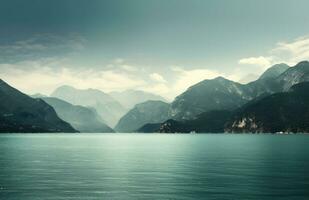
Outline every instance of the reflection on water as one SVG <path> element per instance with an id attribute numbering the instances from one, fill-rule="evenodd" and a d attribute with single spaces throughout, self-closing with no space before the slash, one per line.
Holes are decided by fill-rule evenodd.
<path id="1" fill-rule="evenodd" d="M 44 199 L 163 199 L 296 199 L 309 199 L 309 136 L 303 135 L 289 135 L 285 136 L 271 135 L 201 135 L 117 134 L 33 134 L 27 135 L 17 134 L 5 135 L 0 135 L 0 199 L 21 199 L 25 200 Z"/>

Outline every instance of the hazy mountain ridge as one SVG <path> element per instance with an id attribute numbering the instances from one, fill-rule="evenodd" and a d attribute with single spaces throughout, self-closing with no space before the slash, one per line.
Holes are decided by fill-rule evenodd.
<path id="1" fill-rule="evenodd" d="M 170 117 L 168 113 L 169 111 L 169 104 L 161 101 L 148 101 L 138 104 L 119 120 L 118 124 L 114 127 L 117 132 L 133 132 L 135 131 L 143 125 L 147 123 L 158 123 L 162 122 L 166 120 Z"/>
<path id="2" fill-rule="evenodd" d="M 166 100 L 162 97 L 158 95 L 151 93 L 138 90 L 126 90 L 122 92 L 113 92 L 107 93 L 119 102 L 126 108 L 128 109 L 128 110 L 133 108 L 136 104 L 142 103 L 150 100 L 154 100 L 166 102 Z"/>
<path id="3" fill-rule="evenodd" d="M 114 132 L 110 127 L 105 124 L 101 118 L 97 113 L 95 109 L 93 109 L 77 105 L 73 105 L 69 103 L 54 97 L 42 97 L 44 98 L 40 98 L 43 100 L 54 108 L 58 116 L 65 121 L 69 123 L 77 130 L 84 133 L 84 132 L 93 133 L 109 133 Z"/>
<path id="4" fill-rule="evenodd" d="M 101 117 L 109 126 L 113 127 L 124 114 L 125 114 L 126 110 L 121 104 L 109 95 L 99 90 L 93 89 L 77 89 L 73 87 L 69 86 L 61 86 L 54 91 L 51 95 L 52 97 L 56 97 L 60 99 L 64 100 L 74 105 L 88 106 L 95 108 L 98 113 Z"/>
<path id="5" fill-rule="evenodd" d="M 37 132 L 77 132 L 72 126 L 58 117 L 54 109 L 49 105 L 40 99 L 34 99 L 22 93 L 16 89 L 10 86 L 2 80 L 0 78 L 0 132 L 12 133 L 13 132 L 22 132 L 26 133 Z"/>

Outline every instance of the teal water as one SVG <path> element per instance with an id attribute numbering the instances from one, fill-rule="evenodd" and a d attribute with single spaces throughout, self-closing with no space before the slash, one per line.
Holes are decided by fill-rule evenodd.
<path id="1" fill-rule="evenodd" d="M 0 136 L 0 199 L 6 200 L 67 199 L 170 199 L 249 199 L 288 199 L 309 199 L 309 135 L 214 135 L 196 135 L 122 134 L 26 134 L 5 134 Z"/>

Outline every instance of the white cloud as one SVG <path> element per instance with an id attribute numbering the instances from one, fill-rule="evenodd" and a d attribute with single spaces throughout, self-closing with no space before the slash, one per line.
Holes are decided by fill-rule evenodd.
<path id="1" fill-rule="evenodd" d="M 151 79 L 157 82 L 164 83 L 168 82 L 163 78 L 163 76 L 157 73 L 153 73 L 149 75 Z"/>
<path id="2" fill-rule="evenodd" d="M 138 70 L 137 69 L 137 68 L 131 65 L 124 64 L 119 66 L 121 67 L 121 68 L 127 71 L 133 72 Z"/>
<path id="3" fill-rule="evenodd" d="M 258 56 L 260 57 L 253 57 L 243 58 L 239 60 L 239 64 L 245 64 L 254 65 L 259 67 L 266 68 L 270 66 L 272 62 L 272 58 L 270 57 Z"/>
<path id="4" fill-rule="evenodd" d="M 69 67 L 64 67 L 56 69 L 54 66 L 60 63 L 49 61 L 51 62 L 43 61 L 28 61 L 12 64 L 0 64 L 0 73 L 0 77 L 16 88 L 28 94 L 38 93 L 49 94 L 57 87 L 65 84 L 74 86 L 74 87 L 83 89 L 90 88 L 96 88 L 106 92 L 115 90 L 132 89 L 146 84 L 145 81 L 137 77 L 129 75 L 126 73 L 120 73 L 119 71 L 107 70 L 88 69 L 72 70 L 75 68 Z"/>
<path id="5" fill-rule="evenodd" d="M 266 67 L 267 68 L 275 64 L 280 63 L 285 63 L 292 66 L 303 60 L 309 60 L 309 36 L 304 36 L 291 41 L 286 41 L 278 42 L 274 48 L 269 51 L 268 55 L 264 56 L 255 57 L 243 58 L 239 60 L 239 64 L 243 64 L 252 65 L 260 67 L 260 72 L 264 71 Z"/>
<path id="6" fill-rule="evenodd" d="M 171 90 L 174 92 L 174 96 L 179 94 L 185 90 L 189 87 L 205 79 L 210 79 L 214 78 L 218 76 L 222 76 L 226 78 L 234 81 L 238 81 L 240 80 L 245 83 L 251 81 L 255 79 L 269 67 L 275 64 L 284 62 L 292 66 L 303 60 L 309 60 L 309 36 L 304 36 L 288 42 L 281 42 L 277 43 L 275 47 L 269 51 L 269 53 L 265 55 L 254 57 L 249 57 L 243 58 L 238 61 L 239 67 L 234 68 L 231 72 L 227 74 L 226 72 L 203 69 L 185 70 L 180 67 L 173 67 L 172 70 L 176 73 L 177 79 Z M 249 71 L 247 67 L 245 70 L 242 66 L 250 65 L 251 67 Z"/>
<path id="7" fill-rule="evenodd" d="M 291 65 L 294 65 L 301 61 L 305 60 L 309 60 L 309 36 L 305 36 L 296 39 L 290 42 L 279 42 L 275 48 L 270 51 L 276 58 L 279 62 L 285 62 Z"/>
<path id="8" fill-rule="evenodd" d="M 245 75 L 239 79 L 238 80 L 239 83 L 246 84 L 253 81 L 257 80 L 259 77 L 259 75 L 252 73 L 250 73 Z"/>
<path id="9" fill-rule="evenodd" d="M 174 97 L 170 96 L 170 87 L 163 83 L 156 83 L 158 84 L 148 85 L 147 87 L 147 85 L 141 88 L 138 88 L 143 91 L 149 92 L 160 95 L 166 98 L 171 100 Z"/>
<path id="10" fill-rule="evenodd" d="M 155 93 L 163 96 L 169 100 L 183 92 L 189 87 L 205 79 L 212 79 L 219 76 L 225 77 L 231 80 L 238 81 L 247 82 L 256 78 L 252 75 L 247 75 L 253 72 L 257 76 L 261 73 L 268 67 L 276 63 L 284 62 L 288 64 L 292 65 L 300 61 L 309 59 L 309 35 L 289 42 L 280 42 L 267 54 L 255 57 L 251 57 L 243 58 L 238 61 L 239 65 L 228 72 L 216 70 L 211 70 L 200 67 L 192 69 L 186 69 L 183 67 L 175 66 L 165 70 L 153 72 L 147 68 L 134 65 L 127 63 L 123 58 L 118 58 L 103 66 L 89 67 L 85 66 L 77 68 L 70 63 L 70 60 L 63 57 L 57 57 L 28 60 L 11 64 L 7 63 L 0 64 L 0 77 L 16 88 L 30 94 L 37 93 L 49 94 L 58 86 L 66 84 L 82 89 L 89 88 L 96 88 L 106 92 L 118 90 L 137 89 Z M 10 48 L 12 51 L 22 49 L 24 51 L 28 49 L 38 51 L 48 48 L 45 43 L 40 43 L 31 40 L 27 41 L 21 41 L 17 42 Z M 81 44 L 77 38 L 63 45 L 75 49 L 80 49 L 79 44 Z"/>
<path id="11" fill-rule="evenodd" d="M 120 64 L 124 63 L 124 59 L 120 58 L 116 58 L 115 60 L 114 58 L 114 63 L 119 64 Z"/>
<path id="12" fill-rule="evenodd" d="M 14 87 L 28 94 L 40 93 L 48 95 L 57 87 L 64 85 L 70 85 L 81 89 L 94 88 L 99 89 L 105 92 L 116 91 L 120 91 L 128 89 L 137 89 L 158 94 L 166 98 L 171 100 L 189 87 L 205 79 L 211 79 L 221 75 L 223 75 L 215 71 L 204 69 L 185 70 L 180 67 L 174 67 L 171 69 L 174 80 L 169 82 L 159 73 L 148 73 L 147 71 L 130 73 L 125 69 L 116 67 L 104 68 L 100 70 L 97 68 L 73 68 L 68 60 L 55 58 L 53 59 L 45 59 L 19 62 L 12 64 L 0 64 L 0 77 L 2 78 Z M 60 68 L 55 66 L 63 66 Z"/>

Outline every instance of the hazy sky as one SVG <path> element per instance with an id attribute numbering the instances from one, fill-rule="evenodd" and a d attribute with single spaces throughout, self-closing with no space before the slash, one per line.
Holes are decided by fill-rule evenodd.
<path id="1" fill-rule="evenodd" d="M 182 92 L 189 86 L 202 80 L 222 76 L 233 80 L 246 82 L 255 78 L 264 70 L 274 63 L 285 62 L 292 65 L 301 60 L 309 59 L 309 0 L 160 0 L 112 0 L 108 1 L 100 0 L 1 0 L 0 13 L 0 77 L 24 92 L 48 94 L 58 86 L 66 84 L 81 88 L 97 88 L 107 92 L 114 90 L 139 89 L 157 93 L 170 99 Z"/>

